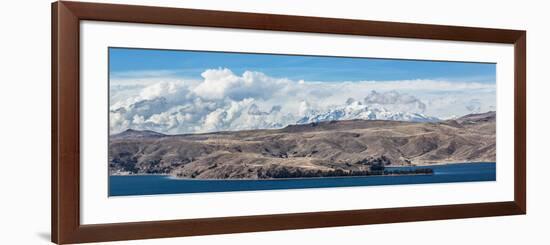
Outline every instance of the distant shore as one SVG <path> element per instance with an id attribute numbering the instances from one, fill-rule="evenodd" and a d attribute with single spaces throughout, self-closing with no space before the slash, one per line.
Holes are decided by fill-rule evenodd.
<path id="1" fill-rule="evenodd" d="M 433 163 L 426 162 L 415 164 L 417 163 L 414 163 L 410 165 L 389 165 L 385 167 L 420 167 L 429 166 L 448 165 L 459 164 L 486 163 L 493 163 L 496 161 L 481 161 L 477 160 L 475 161 L 459 161 L 461 162 L 453 161 L 448 161 Z"/>
<path id="2" fill-rule="evenodd" d="M 343 178 L 364 177 L 387 176 L 412 175 L 430 175 L 433 173 L 415 173 L 393 174 L 382 174 L 378 175 L 376 174 L 368 175 L 346 176 L 345 175 L 339 176 L 304 177 L 286 178 L 247 178 L 233 179 L 229 178 L 225 179 L 221 178 L 198 178 L 178 177 L 174 175 L 167 173 L 138 173 L 120 172 L 115 173 L 110 173 L 109 176 L 166 176 L 174 179 L 183 180 L 277 180 L 300 179 L 309 179 L 332 178 Z M 408 165 L 391 165 L 385 166 L 389 168 L 410 167 L 421 167 L 442 166 L 460 164 L 492 163 L 495 163 L 491 161 L 466 161 L 464 162 L 450 162 L 436 163 L 432 164 L 428 163 Z"/>
<path id="3" fill-rule="evenodd" d="M 109 176 L 171 176 L 171 174 L 165 173 L 138 173 L 122 172 L 119 172 L 115 173 L 109 173 Z"/>
<path id="4" fill-rule="evenodd" d="M 285 178 L 258 178 L 254 179 L 252 178 L 230 179 L 224 179 L 194 178 L 183 178 L 170 175 L 170 177 L 169 178 L 177 180 L 186 180 L 207 181 L 230 181 L 253 180 L 274 180 L 278 181 L 291 180 L 296 180 L 319 179 L 326 179 L 349 178 L 358 178 L 371 177 L 394 176 L 406 175 L 408 176 L 427 175 L 431 175 L 433 174 L 421 173 L 412 173 L 410 174 L 398 174 L 376 175 L 353 176 L 340 176 L 318 177 L 307 177 Z"/>
<path id="5" fill-rule="evenodd" d="M 374 177 L 386 176 L 415 175 L 431 175 L 431 173 L 408 173 L 406 174 L 397 174 L 375 175 L 351 176 L 339 176 L 317 177 L 307 177 L 285 178 L 255 178 L 225 179 L 203 178 L 196 178 L 178 177 L 173 175 L 167 174 L 138 174 L 116 175 L 109 175 L 112 176 L 166 176 L 172 179 L 179 180 L 187 180 L 208 181 L 212 181 L 216 180 L 223 181 L 229 181 L 252 180 L 294 180 L 317 179 L 326 179 L 331 178 L 329 179 L 344 178 L 351 178 Z"/>

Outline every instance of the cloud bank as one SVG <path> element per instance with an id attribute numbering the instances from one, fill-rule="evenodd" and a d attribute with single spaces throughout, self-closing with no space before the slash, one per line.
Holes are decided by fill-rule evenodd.
<path id="1" fill-rule="evenodd" d="M 170 78 L 114 79 L 110 81 L 110 133 L 115 134 L 129 128 L 142 130 L 146 129 L 169 134 L 198 133 L 233 130 L 277 128 L 296 123 L 305 116 L 315 113 L 325 113 L 330 110 L 352 104 L 398 112 L 419 113 L 441 118 L 464 115 L 469 113 L 494 110 L 496 100 L 495 85 L 485 83 L 425 80 L 381 81 L 348 81 L 334 82 L 296 81 L 285 78 L 275 78 L 259 72 L 247 71 L 239 75 L 226 68 L 204 70 L 199 80 Z"/>

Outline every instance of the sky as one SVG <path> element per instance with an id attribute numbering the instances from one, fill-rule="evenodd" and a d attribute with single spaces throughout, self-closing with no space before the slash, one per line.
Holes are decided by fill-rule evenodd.
<path id="1" fill-rule="evenodd" d="M 314 115 L 323 115 L 339 110 L 352 117 L 373 109 L 378 113 L 398 112 L 411 113 L 444 119 L 496 109 L 496 64 L 490 63 L 409 60 L 268 54 L 114 48 L 109 48 L 110 116 L 110 134 L 117 133 L 129 128 L 152 130 L 172 134 L 283 127 Z"/>
<path id="2" fill-rule="evenodd" d="M 444 79 L 455 81 L 466 79 L 474 79 L 478 82 L 495 83 L 495 65 L 491 63 L 448 62 L 362 58 L 287 55 L 192 51 L 156 50 L 110 48 L 110 70 L 112 78 L 129 78 L 139 76 L 171 75 L 180 77 L 200 79 L 200 75 L 204 70 L 221 67 L 230 69 L 237 74 L 241 74 L 246 71 L 255 71 L 264 73 L 274 77 L 281 77 L 298 80 L 325 81 L 347 81 L 370 80 L 384 81 L 410 79 Z"/>

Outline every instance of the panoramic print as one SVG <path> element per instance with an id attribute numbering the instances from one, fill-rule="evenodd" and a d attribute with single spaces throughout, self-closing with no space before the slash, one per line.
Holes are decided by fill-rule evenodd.
<path id="1" fill-rule="evenodd" d="M 320 56 L 122 48 L 109 48 L 109 147 L 108 152 L 109 196 L 117 196 L 286 189 L 490 181 L 496 181 L 496 63 L 484 63 Z"/>

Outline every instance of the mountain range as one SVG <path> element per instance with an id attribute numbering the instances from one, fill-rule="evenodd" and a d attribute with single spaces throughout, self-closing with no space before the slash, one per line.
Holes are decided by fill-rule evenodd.
<path id="1" fill-rule="evenodd" d="M 166 135 L 151 131 L 127 130 L 119 134 L 111 135 L 109 141 L 109 174 L 114 175 L 137 174 L 169 174 L 182 178 L 217 179 L 260 179 L 287 176 L 326 176 L 333 173 L 344 173 L 352 171 L 364 171 L 371 163 L 382 161 L 386 164 L 395 166 L 440 164 L 459 162 L 494 162 L 496 158 L 496 143 L 495 138 L 496 112 L 473 114 L 450 120 L 442 120 L 411 113 L 395 113 L 351 103 L 344 107 L 305 117 L 296 124 L 279 129 L 269 129 L 234 131 L 200 134 Z"/>
<path id="2" fill-rule="evenodd" d="M 383 107 L 376 107 L 363 104 L 358 101 L 350 101 L 344 105 L 329 109 L 328 111 L 322 112 L 310 112 L 305 116 L 296 122 L 298 124 L 303 124 L 328 121 L 351 120 L 357 119 L 368 120 L 387 120 L 398 121 L 421 122 L 436 122 L 441 120 L 437 118 L 424 115 L 420 113 L 398 112 L 390 111 Z"/>

